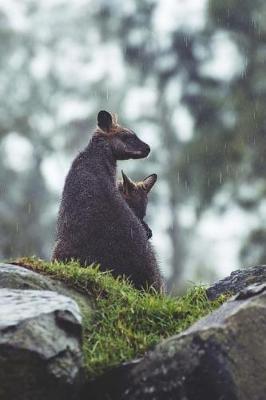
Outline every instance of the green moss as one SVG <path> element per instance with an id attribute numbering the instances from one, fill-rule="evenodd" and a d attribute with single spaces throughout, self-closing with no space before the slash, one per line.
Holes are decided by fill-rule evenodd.
<path id="1" fill-rule="evenodd" d="M 175 298 L 161 295 L 151 292 L 142 292 L 135 289 L 123 279 L 115 279 L 108 273 L 100 273 L 97 266 L 85 268 L 80 267 L 78 263 L 74 262 L 67 264 L 46 262 L 35 258 L 20 258 L 16 263 L 61 281 L 88 296 L 95 303 L 95 309 L 93 313 L 87 313 L 82 306 L 84 333 L 84 342 L 83 346 L 86 366 L 89 376 L 92 377 L 101 373 L 108 368 L 142 355 L 161 340 L 178 333 L 187 328 L 195 321 L 212 311 L 225 301 L 227 297 L 223 296 L 213 302 L 208 301 L 205 289 L 201 287 L 195 287 L 189 290 L 185 296 Z"/>

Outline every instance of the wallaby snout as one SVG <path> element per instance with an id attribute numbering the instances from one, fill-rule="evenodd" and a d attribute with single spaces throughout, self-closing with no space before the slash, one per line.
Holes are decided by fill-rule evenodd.
<path id="1" fill-rule="evenodd" d="M 150 152 L 150 146 L 146 144 L 146 143 L 142 141 L 134 134 L 132 138 L 131 144 L 129 140 L 128 142 L 128 146 L 130 150 L 131 154 L 131 158 L 136 159 L 140 158 L 144 158 L 148 156 Z"/>
<path id="2" fill-rule="evenodd" d="M 143 148 L 140 150 L 138 150 L 134 152 L 134 151 L 130 154 L 132 154 L 132 159 L 145 158 L 149 155 L 150 151 L 150 148 L 146 143 L 142 142 L 142 144 Z"/>

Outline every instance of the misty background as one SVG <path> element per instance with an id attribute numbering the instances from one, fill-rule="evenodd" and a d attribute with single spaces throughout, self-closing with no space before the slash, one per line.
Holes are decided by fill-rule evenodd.
<path id="1" fill-rule="evenodd" d="M 181 288 L 189 282 L 207 283 L 225 275 L 237 268 L 266 262 L 266 170 L 266 2 L 261 0 L 108 0 L 1 0 L 0 7 L 0 253 L 2 260 L 32 254 L 49 260 L 54 242 L 56 218 L 65 177 L 74 157 L 87 143 L 94 128 L 98 110 L 105 109 L 118 114 L 120 123 L 133 129 L 141 139 L 150 144 L 152 152 L 148 159 L 120 162 L 118 167 L 119 175 L 121 168 L 133 179 L 139 180 L 152 173 L 158 173 L 158 180 L 150 197 L 147 220 L 153 231 L 153 243 L 170 289 Z"/>

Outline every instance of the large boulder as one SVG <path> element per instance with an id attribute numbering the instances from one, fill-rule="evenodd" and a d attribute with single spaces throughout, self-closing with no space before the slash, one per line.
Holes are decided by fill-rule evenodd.
<path id="1" fill-rule="evenodd" d="M 18 265 L 0 263 L 0 288 L 18 289 L 27 290 L 48 290 L 53 291 L 71 298 L 77 302 L 83 314 L 86 314 L 87 316 L 93 312 L 92 310 L 93 308 L 91 299 L 87 296 L 85 296 L 58 280 L 55 280 Z"/>
<path id="2" fill-rule="evenodd" d="M 229 276 L 215 283 L 207 289 L 207 295 L 210 300 L 213 300 L 219 297 L 221 294 L 230 293 L 233 295 L 236 294 L 248 286 L 255 284 L 261 284 L 266 282 L 266 265 L 259 265 L 261 266 L 256 266 L 243 269 L 236 270 L 232 272 Z"/>
<path id="3" fill-rule="evenodd" d="M 127 386 L 119 397 L 128 400 L 204 400 L 208 399 L 223 400 L 264 400 L 266 391 L 266 300 L 266 284 L 246 289 L 233 299 L 226 303 L 216 311 L 199 321 L 186 331 L 181 334 L 164 341 L 131 369 L 126 378 Z"/>
<path id="4" fill-rule="evenodd" d="M 24 290 L 0 289 L 0 400 L 7 400 L 44 400 L 73 399 L 77 396 L 83 376 L 83 364 L 81 346 L 81 316 L 76 302 L 69 298 L 54 292 L 41 290 Z"/>
<path id="5" fill-rule="evenodd" d="M 21 289 L 25 289 L 37 290 L 44 289 L 42 290 L 62 291 L 62 283 L 53 281 L 47 277 L 43 276 L 28 269 L 16 265 L 0 263 L 0 288 Z"/>

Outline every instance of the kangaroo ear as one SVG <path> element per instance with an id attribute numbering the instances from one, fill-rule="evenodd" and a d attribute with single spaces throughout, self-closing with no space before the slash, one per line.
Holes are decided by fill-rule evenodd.
<path id="1" fill-rule="evenodd" d="M 144 188 L 147 193 L 149 193 L 153 186 L 157 180 L 157 174 L 153 174 L 149 176 L 145 178 L 144 178 L 143 182 Z"/>
<path id="2" fill-rule="evenodd" d="M 107 133 L 110 132 L 113 123 L 112 116 L 109 112 L 102 110 L 98 113 L 97 119 L 97 123 L 100 129 Z"/>
<path id="3" fill-rule="evenodd" d="M 123 190 L 126 195 L 127 195 L 133 190 L 135 186 L 133 181 L 128 177 L 126 175 L 123 171 L 124 170 L 121 170 L 123 181 Z"/>

